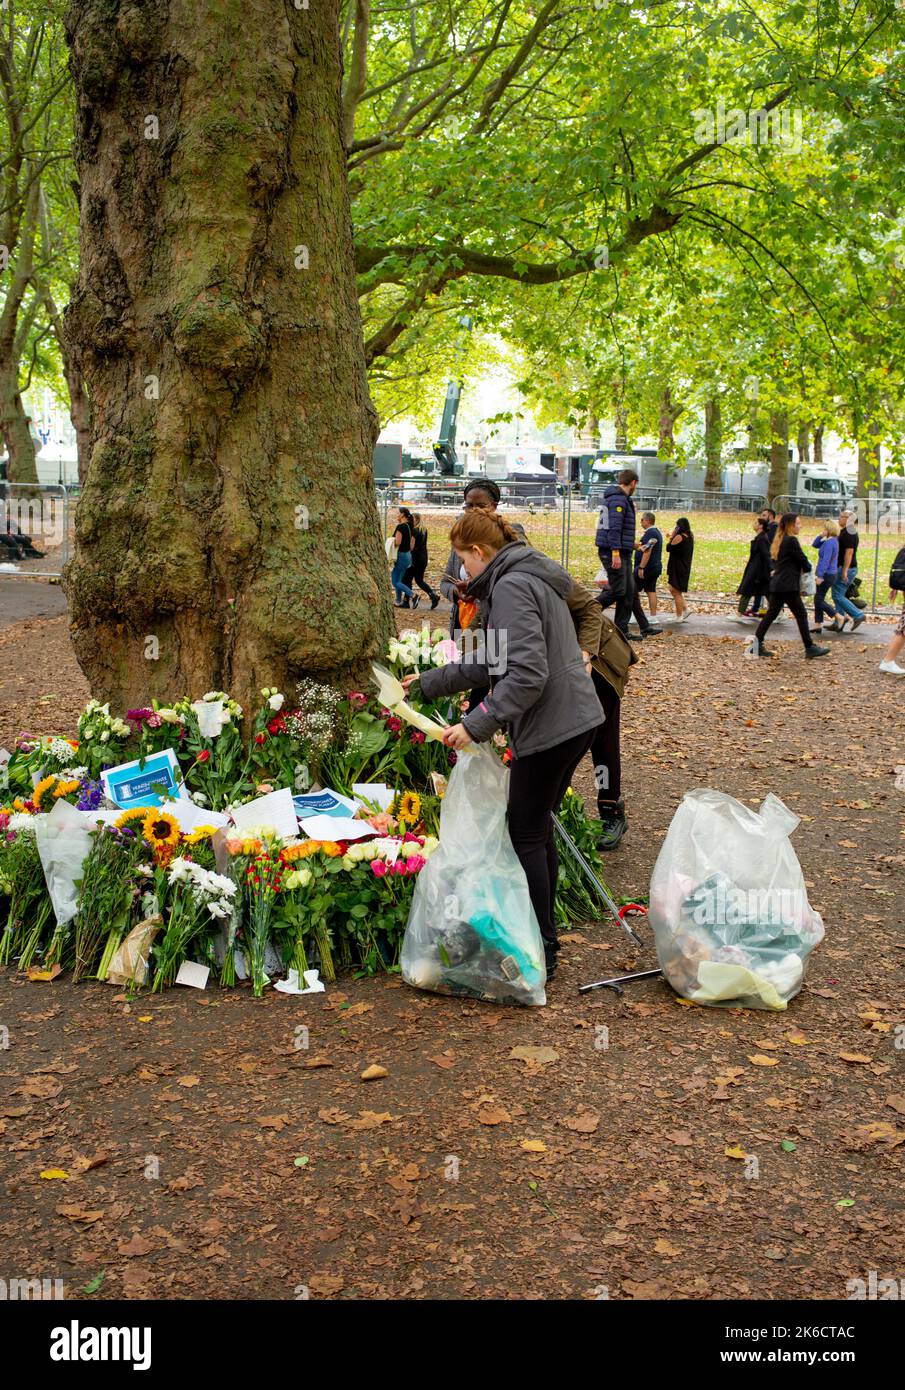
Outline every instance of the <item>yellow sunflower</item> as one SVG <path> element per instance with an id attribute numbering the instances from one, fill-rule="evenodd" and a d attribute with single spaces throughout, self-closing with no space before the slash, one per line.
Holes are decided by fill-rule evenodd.
<path id="1" fill-rule="evenodd" d="M 185 845 L 193 845 L 210 839 L 216 831 L 216 827 L 207 825 L 203 825 L 198 827 L 185 838 Z"/>
<path id="2" fill-rule="evenodd" d="M 80 784 L 77 779 L 68 781 L 59 781 L 52 794 L 54 799 L 58 799 L 78 790 Z"/>
<path id="3" fill-rule="evenodd" d="M 155 847 L 165 845 L 174 846 L 179 842 L 181 832 L 178 821 L 171 815 L 159 808 L 152 808 L 146 815 L 143 823 L 142 832 L 145 839 Z"/>
<path id="4" fill-rule="evenodd" d="M 148 818 L 148 807 L 134 807 L 124 811 L 115 821 L 116 828 L 123 828 L 129 825 L 133 820 L 140 820 L 143 822 Z"/>
<path id="5" fill-rule="evenodd" d="M 43 796 L 52 788 L 57 781 L 57 777 L 52 773 L 37 783 L 31 795 L 31 800 L 38 812 L 43 811 L 42 800 Z"/>
<path id="6" fill-rule="evenodd" d="M 419 795 L 413 792 L 408 792 L 400 797 L 398 806 L 397 819 L 402 823 L 414 825 L 421 819 L 421 801 Z"/>

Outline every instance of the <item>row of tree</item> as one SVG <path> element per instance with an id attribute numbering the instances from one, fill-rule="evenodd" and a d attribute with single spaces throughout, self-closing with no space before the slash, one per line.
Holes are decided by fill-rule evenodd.
<path id="1" fill-rule="evenodd" d="M 655 429 L 668 450 L 682 418 L 701 411 L 713 469 L 725 434 L 744 418 L 773 445 L 778 493 L 786 435 L 841 427 L 861 444 L 865 483 L 878 442 L 898 448 L 902 422 L 905 118 L 902 98 L 903 12 L 894 0 L 730 0 L 573 3 L 569 0 L 320 0 L 308 7 L 295 0 L 154 0 L 74 0 L 64 17 L 57 1 L 7 0 L 1 10 L 0 422 L 15 476 L 33 476 L 20 392 L 36 374 L 58 372 L 70 392 L 87 476 L 70 587 L 79 656 L 97 688 L 147 695 L 149 685 L 270 683 L 287 670 L 346 670 L 381 641 L 389 621 L 369 470 L 375 423 L 368 387 L 382 416 L 435 412 L 466 312 L 473 321 L 465 372 L 505 340 L 522 355 L 522 390 L 540 414 L 578 420 L 616 416 L 619 433 Z M 153 619 L 167 655 L 150 680 L 141 642 Z"/>

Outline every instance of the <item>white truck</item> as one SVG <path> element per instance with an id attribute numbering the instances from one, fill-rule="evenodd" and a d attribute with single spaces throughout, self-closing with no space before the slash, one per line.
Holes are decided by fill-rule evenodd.
<path id="1" fill-rule="evenodd" d="M 850 500 L 851 494 L 847 481 L 823 464 L 791 462 L 789 466 L 789 496 L 804 514 L 825 517 L 834 515 Z"/>

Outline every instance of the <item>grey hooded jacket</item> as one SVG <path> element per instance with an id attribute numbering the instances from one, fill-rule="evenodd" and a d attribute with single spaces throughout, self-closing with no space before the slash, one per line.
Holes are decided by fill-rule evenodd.
<path id="1" fill-rule="evenodd" d="M 549 748 L 601 724 L 601 708 L 592 682 L 585 670 L 573 622 L 566 600 L 574 581 L 558 564 L 518 541 L 504 546 L 469 587 L 469 595 L 479 600 L 485 650 L 458 662 L 421 673 L 421 690 L 428 699 L 490 685 L 490 694 L 461 720 L 474 742 L 486 742 L 498 729 L 507 728 L 513 756 L 523 757 Z"/>

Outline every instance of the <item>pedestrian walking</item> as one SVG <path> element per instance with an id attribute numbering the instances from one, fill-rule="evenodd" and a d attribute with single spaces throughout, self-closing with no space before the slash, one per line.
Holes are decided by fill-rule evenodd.
<path id="1" fill-rule="evenodd" d="M 644 638 L 662 633 L 662 628 L 650 622 L 644 613 L 641 603 L 641 592 L 646 594 L 651 617 L 656 617 L 658 605 L 656 589 L 657 582 L 662 572 L 662 558 L 663 538 L 662 533 L 657 527 L 655 513 L 643 512 L 640 519 L 644 532 L 636 543 L 634 577 L 633 613 L 639 628 L 639 638 Z"/>
<path id="2" fill-rule="evenodd" d="M 824 614 L 829 615 L 836 621 L 836 608 L 827 600 L 827 594 L 831 592 L 838 573 L 839 530 L 838 523 L 831 519 L 824 521 L 822 533 L 814 539 L 811 545 L 819 551 L 815 575 L 816 587 L 814 599 L 814 612 L 815 626 L 810 630 L 815 634 L 822 634 Z"/>
<path id="3" fill-rule="evenodd" d="M 412 514 L 408 508 L 400 507 L 398 511 L 398 520 L 392 539 L 392 548 L 395 556 L 391 579 L 395 593 L 395 606 L 409 608 L 414 594 L 405 579 L 412 565 Z"/>
<path id="4" fill-rule="evenodd" d="M 440 601 L 441 595 L 425 582 L 425 575 L 428 562 L 428 533 L 420 514 L 412 514 L 412 561 L 411 572 L 408 577 L 411 585 L 416 586 L 431 599 L 431 610 L 435 609 Z M 420 600 L 420 595 L 413 595 L 412 607 L 416 609 Z"/>
<path id="5" fill-rule="evenodd" d="M 771 536 L 769 520 L 762 514 L 753 521 L 755 533 L 749 548 L 749 558 L 737 591 L 740 596 L 738 607 L 739 615 L 753 619 L 763 615 L 759 612 L 761 603 L 768 593 L 772 564 L 770 552 Z"/>
<path id="6" fill-rule="evenodd" d="M 694 549 L 694 537 L 687 518 L 681 517 L 677 521 L 666 543 L 669 552 L 667 566 L 667 583 L 674 601 L 677 621 L 684 621 L 688 615 L 684 596 L 690 587 L 690 575 Z"/>
<path id="7" fill-rule="evenodd" d="M 770 550 L 774 565 L 770 583 L 768 612 L 760 621 L 750 648 L 752 655 L 761 656 L 773 654 L 764 646 L 764 636 L 786 604 L 796 619 L 807 658 L 815 658 L 828 654 L 830 648 L 815 644 L 810 632 L 807 615 L 801 595 L 801 577 L 811 572 L 812 568 L 801 547 L 798 537 L 801 527 L 801 518 L 797 513 L 785 513 L 781 519 Z"/>
<path id="8" fill-rule="evenodd" d="M 867 619 L 847 596 L 847 590 L 857 576 L 857 555 L 860 538 L 857 529 L 857 520 L 853 512 L 844 509 L 839 515 L 839 569 L 832 590 L 832 601 L 837 611 L 837 616 L 827 631 L 844 632 L 849 621 L 852 633 Z"/>
<path id="9" fill-rule="evenodd" d="M 905 669 L 897 663 L 896 659 L 905 645 L 905 545 L 898 552 L 892 565 L 889 578 L 889 603 L 894 603 L 897 596 L 903 597 L 903 608 L 895 628 L 893 636 L 887 648 L 879 668 L 884 673 L 898 676 L 905 675 Z"/>
<path id="10" fill-rule="evenodd" d="M 607 574 L 608 586 L 601 597 L 602 607 L 615 603 L 614 623 L 627 638 L 629 619 L 633 612 L 634 584 L 632 561 L 636 531 L 636 514 L 633 496 L 638 484 L 638 475 L 633 469 L 624 469 L 619 473 L 617 482 L 608 486 L 605 491 L 595 538 L 599 558 Z"/>

